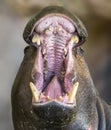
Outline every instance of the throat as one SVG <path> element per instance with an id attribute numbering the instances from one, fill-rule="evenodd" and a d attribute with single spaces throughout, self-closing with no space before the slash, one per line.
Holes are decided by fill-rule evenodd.
<path id="1" fill-rule="evenodd" d="M 58 80 L 58 77 L 56 76 L 54 76 L 51 81 L 48 85 L 45 90 L 45 95 L 50 97 L 52 99 L 56 99 L 62 96 L 62 89 L 60 84 Z"/>

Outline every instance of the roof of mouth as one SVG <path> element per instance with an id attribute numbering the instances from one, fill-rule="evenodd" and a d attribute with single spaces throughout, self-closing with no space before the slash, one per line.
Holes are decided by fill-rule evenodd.
<path id="1" fill-rule="evenodd" d="M 37 21 L 46 16 L 52 14 L 58 14 L 66 16 L 74 22 L 77 29 L 77 31 L 80 37 L 84 38 L 85 40 L 87 36 L 88 36 L 87 31 L 80 19 L 76 16 L 71 14 L 71 13 L 64 8 L 60 6 L 49 6 L 43 9 L 32 18 L 27 24 L 24 31 L 23 36 L 23 37 L 26 42 L 30 42 L 29 41 L 28 37 L 29 38 L 34 27 Z"/>

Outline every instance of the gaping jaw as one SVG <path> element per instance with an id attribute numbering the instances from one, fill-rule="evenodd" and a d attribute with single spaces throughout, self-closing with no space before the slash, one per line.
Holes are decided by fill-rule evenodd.
<path id="1" fill-rule="evenodd" d="M 32 33 L 30 38 L 32 42 L 33 45 L 38 48 L 37 50 L 37 54 L 33 68 L 32 73 L 32 81 L 30 82 L 30 86 L 33 96 L 32 103 L 38 105 L 42 105 L 54 101 L 63 105 L 68 106 L 75 106 L 76 104 L 76 95 L 79 84 L 79 83 L 76 79 L 76 73 L 74 69 L 74 62 L 73 55 L 74 47 L 78 45 L 80 39 L 77 33 L 77 31 L 74 25 L 71 20 L 67 17 L 59 14 L 52 14 L 46 16 L 38 21 L 35 25 Z"/>
<path id="2" fill-rule="evenodd" d="M 83 43 L 84 43 L 87 34 L 86 30 L 83 25 L 77 17 L 72 15 L 68 11 L 61 7 L 55 6 L 51 6 L 53 7 L 47 7 L 44 9 L 30 21 L 29 22 L 26 27 L 23 36 L 25 41 L 29 44 L 36 47 L 37 49 L 35 61 L 33 67 L 31 74 L 31 79 L 29 84 L 31 92 L 32 92 L 32 107 L 34 111 L 34 113 L 36 113 L 40 120 L 45 120 L 41 122 L 45 122 L 48 121 L 48 127 L 50 125 L 49 124 L 59 126 L 57 125 L 61 126 L 65 125 L 71 121 L 75 116 L 76 110 L 76 97 L 78 90 L 79 86 L 79 82 L 77 78 L 77 73 L 75 65 L 76 54 L 77 48 L 75 48 Z"/>

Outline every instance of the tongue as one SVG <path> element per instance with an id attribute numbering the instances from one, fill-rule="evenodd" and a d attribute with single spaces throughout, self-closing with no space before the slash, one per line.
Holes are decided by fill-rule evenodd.
<path id="1" fill-rule="evenodd" d="M 51 81 L 48 85 L 45 91 L 45 95 L 50 97 L 52 99 L 56 99 L 60 97 L 61 95 L 62 97 L 62 92 L 60 83 L 59 82 L 57 76 L 54 76 Z"/>

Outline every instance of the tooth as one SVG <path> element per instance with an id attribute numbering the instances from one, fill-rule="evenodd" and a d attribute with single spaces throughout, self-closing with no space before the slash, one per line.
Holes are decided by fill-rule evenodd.
<path id="1" fill-rule="evenodd" d="M 64 60 L 66 58 L 64 54 L 63 57 Z"/>
<path id="2" fill-rule="evenodd" d="M 80 82 L 76 82 L 73 86 L 72 89 L 69 94 L 69 99 L 70 103 L 73 103 L 73 101 L 76 95 L 78 89 L 79 83 Z"/>
<path id="3" fill-rule="evenodd" d="M 79 41 L 79 37 L 77 35 L 73 35 L 72 40 L 74 43 L 78 43 Z"/>
<path id="4" fill-rule="evenodd" d="M 62 72 L 61 70 L 61 74 L 64 75 L 65 73 L 64 69 Z"/>
<path id="5" fill-rule="evenodd" d="M 51 31 L 53 31 L 53 27 L 50 26 L 49 29 Z"/>
<path id="6" fill-rule="evenodd" d="M 47 35 L 51 33 L 52 31 L 53 33 L 53 27 L 50 26 L 50 27 L 45 30 L 45 34 Z"/>
<path id="7" fill-rule="evenodd" d="M 45 32 L 46 35 L 49 34 L 49 29 L 46 29 Z"/>
<path id="8" fill-rule="evenodd" d="M 46 96 L 46 99 L 49 101 L 52 99 L 48 96 Z"/>
<path id="9" fill-rule="evenodd" d="M 79 37 L 77 35 L 73 35 L 69 43 L 71 44 L 76 43 L 76 45 L 79 41 Z"/>
<path id="10" fill-rule="evenodd" d="M 45 54 L 43 58 L 44 58 L 44 62 L 45 61 L 47 60 L 47 56 Z"/>
<path id="11" fill-rule="evenodd" d="M 32 42 L 35 43 L 37 43 L 37 45 L 40 45 L 40 39 L 38 35 L 36 34 L 35 33 L 32 39 Z"/>
<path id="12" fill-rule="evenodd" d="M 67 50 L 68 49 L 64 48 L 64 53 L 66 57 L 67 54 Z"/>
<path id="13" fill-rule="evenodd" d="M 38 101 L 39 97 L 40 94 L 35 85 L 31 82 L 30 83 L 30 88 L 32 92 L 32 94 L 36 102 Z"/>
<path id="14" fill-rule="evenodd" d="M 59 96 L 58 99 L 60 101 L 63 99 L 62 96 Z"/>
<path id="15" fill-rule="evenodd" d="M 45 30 L 45 34 L 48 35 L 50 33 L 51 29 L 52 28 L 49 28 Z"/>
<path id="16" fill-rule="evenodd" d="M 63 28 L 59 26 L 58 28 L 57 26 L 57 31 L 61 31 L 62 29 Z"/>
<path id="17" fill-rule="evenodd" d="M 42 52 L 43 55 L 47 54 L 46 53 L 46 49 L 43 49 Z"/>
<path id="18" fill-rule="evenodd" d="M 40 93 L 40 99 L 45 98 L 47 97 L 43 94 L 45 93 Z"/>

